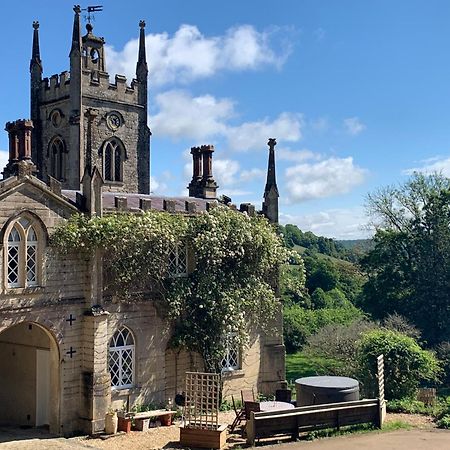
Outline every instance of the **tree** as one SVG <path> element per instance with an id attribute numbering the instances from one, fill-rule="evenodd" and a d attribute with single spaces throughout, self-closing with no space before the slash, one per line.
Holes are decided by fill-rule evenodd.
<path id="1" fill-rule="evenodd" d="M 413 338 L 391 330 L 380 329 L 370 331 L 364 334 L 359 344 L 359 364 L 360 378 L 363 382 L 366 394 L 377 395 L 377 357 L 383 353 L 384 359 L 385 389 L 386 397 L 390 400 L 413 396 L 421 381 L 437 381 L 441 371 L 439 363 L 433 352 L 422 349 Z"/>
<path id="2" fill-rule="evenodd" d="M 369 279 L 363 288 L 362 307 L 377 318 L 383 318 L 388 314 L 397 313 L 405 317 L 421 330 L 423 338 L 431 345 L 450 339 L 450 180 L 438 174 L 429 175 L 415 174 L 401 187 L 388 187 L 368 196 L 368 210 L 372 217 L 372 224 L 376 227 L 375 246 L 362 261 L 362 265 Z"/>

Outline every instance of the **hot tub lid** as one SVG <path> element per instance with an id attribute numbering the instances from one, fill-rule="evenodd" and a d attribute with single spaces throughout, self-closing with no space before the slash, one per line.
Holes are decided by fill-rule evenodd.
<path id="1" fill-rule="evenodd" d="M 314 376 L 312 377 L 305 377 L 295 380 L 295 383 L 303 386 L 307 386 L 313 388 L 320 388 L 342 390 L 353 389 L 359 387 L 359 382 L 356 380 L 348 377 L 332 376 Z"/>

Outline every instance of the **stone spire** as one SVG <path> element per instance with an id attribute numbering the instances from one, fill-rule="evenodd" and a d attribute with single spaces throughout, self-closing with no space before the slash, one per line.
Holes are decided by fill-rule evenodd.
<path id="1" fill-rule="evenodd" d="M 264 201 L 262 207 L 264 215 L 268 218 L 271 223 L 278 224 L 278 202 L 279 194 L 276 182 L 275 155 L 276 138 L 270 138 L 268 142 L 269 149 L 269 153 L 267 177 L 264 194 Z"/>
<path id="2" fill-rule="evenodd" d="M 39 21 L 33 21 L 33 34 L 32 53 L 30 63 L 30 117 L 34 124 L 40 124 L 40 116 L 39 105 L 43 68 L 40 56 L 39 35 Z M 32 154 L 33 160 L 37 162 L 38 164 L 42 162 L 38 150 L 38 146 L 40 141 L 41 131 L 39 125 L 32 129 L 33 140 L 32 141 Z"/>
<path id="3" fill-rule="evenodd" d="M 39 36 L 39 21 L 33 21 L 33 35 L 32 54 L 30 64 L 30 73 L 32 73 L 36 65 L 38 70 L 42 75 L 42 62 L 40 57 Z"/>
<path id="4" fill-rule="evenodd" d="M 138 59 L 136 67 L 136 74 L 137 80 L 143 82 L 147 82 L 148 68 L 146 57 L 145 34 L 145 26 L 146 24 L 144 20 L 140 20 L 139 25 L 140 29 L 139 44 Z"/>
<path id="5" fill-rule="evenodd" d="M 150 143 L 151 131 L 147 124 L 148 120 L 148 67 L 146 57 L 145 34 L 145 28 L 146 24 L 144 20 L 140 20 L 139 25 L 140 29 L 139 38 L 138 60 L 136 66 L 136 73 L 138 96 L 138 103 L 142 108 L 139 117 L 139 129 L 141 130 L 138 137 L 138 167 L 143 171 L 139 179 L 139 193 L 150 193 Z"/>
<path id="6" fill-rule="evenodd" d="M 80 17 L 81 9 L 79 5 L 75 5 L 73 9 L 75 13 L 74 17 L 73 28 L 72 39 L 71 50 L 69 56 L 81 56 L 81 45 L 80 22 Z"/>

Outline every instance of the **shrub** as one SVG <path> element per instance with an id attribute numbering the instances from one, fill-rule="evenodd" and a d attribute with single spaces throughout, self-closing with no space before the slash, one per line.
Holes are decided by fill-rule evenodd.
<path id="1" fill-rule="evenodd" d="M 357 355 L 358 347 L 358 343 L 363 334 L 377 327 L 375 323 L 369 321 L 362 317 L 347 324 L 333 323 L 325 326 L 312 336 L 308 337 L 305 352 L 312 355 L 319 355 L 332 360 L 338 361 L 342 364 L 335 365 L 329 374 L 336 375 L 355 376 L 358 371 L 358 360 Z"/>
<path id="2" fill-rule="evenodd" d="M 449 429 L 450 427 L 450 414 L 447 414 L 437 421 L 437 426 L 440 428 Z"/>
<path id="3" fill-rule="evenodd" d="M 420 330 L 411 323 L 403 316 L 397 313 L 393 313 L 388 315 L 383 321 L 383 326 L 387 329 L 399 332 L 403 334 L 411 337 L 417 340 L 422 336 Z"/>
<path id="4" fill-rule="evenodd" d="M 377 368 L 376 360 L 379 355 L 384 354 L 385 373 L 385 395 L 389 400 L 413 396 L 421 381 L 436 381 L 440 373 L 440 365 L 434 353 L 422 349 L 413 338 L 394 331 L 382 329 L 370 331 L 362 336 L 359 347 L 359 361 L 360 379 L 363 383 L 363 387 L 366 394 L 377 395 L 377 383 L 376 376 Z"/>
<path id="5" fill-rule="evenodd" d="M 362 312 L 351 305 L 344 308 L 325 308 L 316 310 L 306 309 L 294 304 L 284 307 L 284 336 L 287 353 L 292 353 L 301 349 L 306 342 L 307 338 L 325 326 L 334 323 L 347 324 L 353 321 L 357 318 L 361 317 Z"/>

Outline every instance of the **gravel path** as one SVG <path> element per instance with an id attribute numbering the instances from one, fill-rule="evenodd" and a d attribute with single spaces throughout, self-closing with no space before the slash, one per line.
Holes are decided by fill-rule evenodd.
<path id="1" fill-rule="evenodd" d="M 145 432 L 136 432 L 115 436 L 105 440 L 80 437 L 67 439 L 59 437 L 52 437 L 39 430 L 24 430 L 0 428 L 0 450 L 8 449 L 19 450 L 44 450 L 48 449 L 77 450 L 95 449 L 116 450 L 130 449 L 134 450 L 173 449 L 180 449 L 178 423 L 169 427 L 152 428 Z M 408 431 L 402 430 L 386 433 L 369 433 L 319 440 L 310 442 L 306 441 L 276 445 L 261 446 L 260 448 L 277 450 L 316 449 L 372 449 L 419 450 L 450 449 L 450 431 L 435 430 L 431 419 L 422 415 L 388 414 L 387 421 L 400 421 L 410 423 L 415 429 Z M 229 448 L 236 446 L 242 447 L 246 444 L 239 435 L 235 433 L 230 440 Z M 234 412 L 221 413 L 220 423 L 231 423 L 234 418 Z"/>

